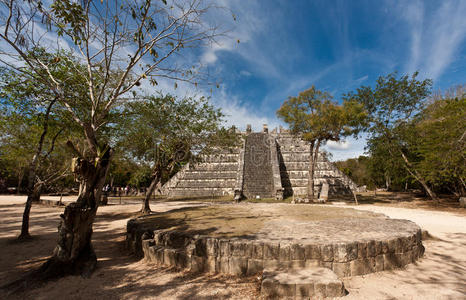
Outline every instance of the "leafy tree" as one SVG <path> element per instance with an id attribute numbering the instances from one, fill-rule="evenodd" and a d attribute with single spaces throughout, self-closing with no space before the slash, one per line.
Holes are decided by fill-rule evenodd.
<path id="1" fill-rule="evenodd" d="M 22 67 L 20 73 L 8 68 L 0 68 L 0 95 L 1 99 L 0 106 L 4 112 L 1 122 L 2 131 L 0 148 L 7 158 L 20 164 L 16 167 L 21 170 L 27 170 L 27 197 L 19 239 L 26 239 L 30 237 L 29 230 L 29 218 L 32 202 L 39 200 L 43 188 L 69 175 L 67 166 L 63 164 L 67 159 L 67 155 L 62 151 L 57 151 L 56 144 L 60 142 L 75 128 L 68 120 L 67 113 L 57 100 L 54 94 L 38 79 L 36 74 L 26 67 Z M 54 61 L 50 68 L 50 72 L 57 78 L 66 78 L 68 84 L 65 91 L 67 96 L 79 97 L 79 92 L 75 87 L 78 79 L 70 72 L 70 67 L 60 58 L 69 57 L 70 53 L 61 52 L 56 55 L 49 54 L 43 49 L 35 49 L 27 56 L 40 56 L 43 61 Z M 19 175 L 19 186 L 22 179 Z"/>
<path id="2" fill-rule="evenodd" d="M 146 214 L 150 213 L 149 201 L 158 184 L 165 175 L 171 175 L 174 169 L 187 162 L 212 151 L 215 146 L 222 146 L 233 145 L 235 133 L 230 134 L 225 130 L 221 128 L 223 114 L 217 109 L 210 105 L 207 98 L 186 98 L 178 99 L 169 95 L 156 97 L 148 97 L 139 101 L 128 103 L 124 116 L 124 124 L 121 130 L 123 138 L 121 145 L 131 156 L 151 167 L 150 185 L 146 194 L 141 211 Z"/>
<path id="3" fill-rule="evenodd" d="M 432 81 L 428 79 L 420 81 L 416 79 L 418 74 L 417 72 L 411 76 L 405 75 L 398 79 L 396 73 L 391 74 L 379 77 L 374 88 L 367 86 L 359 87 L 356 92 L 351 92 L 345 95 L 345 99 L 349 101 L 356 101 L 364 105 L 369 114 L 369 123 L 368 130 L 370 134 L 370 140 L 377 139 L 389 153 L 390 157 L 402 160 L 402 164 L 408 173 L 419 182 L 432 199 L 437 200 L 436 194 L 430 189 L 422 175 L 415 167 L 410 156 L 409 147 L 409 139 L 412 139 L 414 133 L 410 123 L 413 117 L 421 111 L 430 93 Z"/>
<path id="4" fill-rule="evenodd" d="M 24 71 L 19 65 L 25 65 L 50 91 L 61 105 L 65 107 L 74 121 L 82 129 L 85 144 L 69 140 L 66 144 L 74 156 L 73 172 L 81 182 L 82 190 L 76 202 L 66 207 L 61 219 L 58 243 L 53 255 L 34 276 L 47 279 L 69 273 L 80 273 L 87 276 L 94 270 L 97 260 L 91 243 L 92 227 L 98 207 L 102 189 L 109 166 L 112 150 L 107 139 L 102 134 L 102 130 L 109 121 L 109 114 L 145 80 L 155 85 L 159 77 L 195 83 L 201 74 L 193 65 L 180 59 L 180 55 L 187 49 L 200 46 L 221 33 L 217 27 L 207 25 L 205 16 L 214 5 L 206 1 L 196 0 L 150 1 L 128 1 L 115 5 L 107 1 L 87 1 L 55 0 L 48 8 L 40 1 L 12 1 L 2 0 L 0 4 L 3 12 L 0 22 L 2 29 L 0 37 L 10 48 L 0 54 L 0 61 L 9 68 L 20 74 Z M 55 61 L 44 60 L 41 56 L 29 55 L 34 48 L 47 47 L 48 52 L 54 52 L 48 40 L 37 38 L 45 27 L 50 35 L 56 34 L 69 44 L 80 55 L 85 66 L 85 72 L 77 71 L 84 79 L 81 86 L 87 88 L 87 98 L 71 98 L 66 96 L 67 80 L 56 76 L 50 71 Z M 73 59 L 62 58 L 72 65 Z M 18 56 L 24 63 L 18 63 Z"/>
<path id="5" fill-rule="evenodd" d="M 413 150 L 420 158 L 414 165 L 428 182 L 437 189 L 455 193 L 459 196 L 466 194 L 466 132 L 464 124 L 464 120 L 466 120 L 466 91 L 462 88 L 458 88 L 456 92 L 452 94 L 447 94 L 433 99 L 431 103 L 413 120 L 413 131 L 417 132 L 413 144 Z"/>
<path id="6" fill-rule="evenodd" d="M 345 137 L 353 135 L 356 136 L 362 127 L 366 116 L 362 106 L 354 101 L 347 100 L 340 104 L 333 102 L 330 94 L 320 91 L 313 86 L 302 92 L 296 97 L 291 97 L 282 104 L 281 108 L 277 111 L 277 115 L 287 123 L 289 124 L 291 132 L 310 144 L 310 156 L 308 178 L 308 197 L 309 201 L 314 201 L 314 174 L 320 146 L 328 141 L 339 141 Z"/>

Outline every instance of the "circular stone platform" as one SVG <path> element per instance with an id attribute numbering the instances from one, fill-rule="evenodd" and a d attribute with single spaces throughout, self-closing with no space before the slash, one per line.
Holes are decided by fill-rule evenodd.
<path id="1" fill-rule="evenodd" d="M 265 270 L 298 270 L 322 267 L 333 270 L 338 277 L 354 276 L 401 267 L 414 261 L 423 255 L 424 249 L 421 240 L 421 229 L 415 223 L 405 220 L 389 219 L 384 215 L 343 208 L 312 205 L 266 204 L 251 204 L 222 204 L 180 209 L 130 220 L 127 226 L 127 245 L 137 254 L 154 263 L 197 271 L 201 271 L 239 275 L 249 275 L 261 273 Z"/>

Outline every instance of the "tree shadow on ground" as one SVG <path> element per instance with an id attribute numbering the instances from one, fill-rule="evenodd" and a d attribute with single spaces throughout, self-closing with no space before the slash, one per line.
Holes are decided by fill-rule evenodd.
<path id="1" fill-rule="evenodd" d="M 216 297 L 212 290 L 218 288 L 218 297 L 223 298 L 255 298 L 255 294 L 248 295 L 256 290 L 256 286 L 251 284 L 249 279 L 242 279 L 202 274 L 191 274 L 172 269 L 162 268 L 147 264 L 130 255 L 125 248 L 126 221 L 136 213 L 135 206 L 127 206 L 128 211 L 107 211 L 103 210 L 99 212 L 94 225 L 93 243 L 98 259 L 97 269 L 90 279 L 86 279 L 76 276 L 70 276 L 50 282 L 36 289 L 27 291 L 21 294 L 9 295 L 0 290 L 0 299 L 51 298 L 89 299 L 142 298 L 152 297 L 159 298 L 199 299 Z M 57 236 L 58 214 L 55 208 L 45 208 L 38 212 L 33 210 L 31 216 L 32 223 L 31 230 L 34 238 L 24 243 L 11 242 L 15 240 L 15 230 L 2 222 L 0 240 L 0 282 L 7 283 L 21 278 L 25 272 L 38 268 L 50 255 L 56 243 Z M 20 223 L 21 213 L 17 206 L 15 211 L 7 212 L 7 219 L 10 224 Z M 238 296 L 238 293 L 245 293 L 244 296 Z M 42 211 L 51 210 L 48 214 Z M 41 220 L 35 220 L 39 215 Z M 2 217 L 6 216 L 3 212 Z"/>

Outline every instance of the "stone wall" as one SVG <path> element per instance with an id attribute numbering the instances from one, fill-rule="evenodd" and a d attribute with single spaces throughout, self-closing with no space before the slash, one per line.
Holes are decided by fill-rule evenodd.
<path id="1" fill-rule="evenodd" d="M 281 178 L 285 196 L 296 195 L 307 195 L 309 161 L 310 155 L 310 148 L 307 143 L 294 137 L 289 133 L 284 131 L 276 135 L 280 164 Z M 324 153 L 321 152 L 317 160 L 316 169 L 314 175 L 315 193 L 318 194 L 321 188 L 322 183 L 326 181 L 329 185 L 329 194 L 350 194 L 352 189 L 356 189 L 357 185 L 348 177 L 344 174 L 332 163 L 327 160 Z"/>
<path id="2" fill-rule="evenodd" d="M 197 197 L 222 196 L 229 195 L 233 195 L 237 181 L 237 176 L 240 158 L 240 148 L 235 149 L 219 150 L 213 154 L 203 157 L 200 162 L 188 165 L 177 174 L 168 182 L 162 188 L 162 194 L 172 197 L 184 197 L 188 196 Z"/>
<path id="3" fill-rule="evenodd" d="M 308 182 L 309 147 L 305 142 L 294 137 L 288 131 L 281 129 L 279 133 L 275 128 L 270 134 L 265 126 L 263 133 L 253 133 L 249 131 L 242 133 L 244 138 L 240 146 L 235 149 L 227 150 L 220 150 L 213 154 L 204 157 L 201 162 L 189 164 L 167 182 L 161 189 L 161 193 L 170 197 L 184 197 L 188 196 L 203 197 L 234 195 L 236 200 L 242 196 L 249 198 L 281 198 L 293 195 L 306 195 Z M 340 171 L 321 153 L 318 159 L 315 174 L 315 191 L 317 196 L 323 182 L 329 183 L 329 195 L 349 194 L 358 187 L 347 176 Z"/>
<path id="4" fill-rule="evenodd" d="M 423 255 L 424 249 L 421 239 L 421 229 L 415 224 L 406 220 L 402 220 L 382 219 L 380 228 L 393 226 L 399 229 L 398 234 L 394 236 L 390 232 L 384 237 L 369 240 L 356 236 L 352 240 L 323 243 L 297 243 L 286 241 L 255 240 L 236 238 L 217 238 L 171 230 L 144 230 L 134 219 L 128 222 L 126 239 L 127 245 L 133 252 L 143 257 L 148 261 L 159 265 L 182 268 L 195 272 L 202 272 L 221 273 L 233 275 L 250 275 L 259 273 L 266 269 L 311 269 L 317 267 L 322 267 L 330 269 L 340 277 L 356 276 L 386 270 L 390 270 L 402 267 L 415 261 Z M 366 226 L 374 226 L 374 219 L 366 219 Z M 365 221 L 362 219 L 357 222 Z"/>

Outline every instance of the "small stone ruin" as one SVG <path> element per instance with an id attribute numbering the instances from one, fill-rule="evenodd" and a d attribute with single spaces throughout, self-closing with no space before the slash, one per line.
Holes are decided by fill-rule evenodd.
<path id="1" fill-rule="evenodd" d="M 279 131 L 275 129 L 270 132 L 265 124 L 262 132 L 252 132 L 250 124 L 245 132 L 241 132 L 241 143 L 239 147 L 232 149 L 219 149 L 213 154 L 203 157 L 200 162 L 186 165 L 160 189 L 160 193 L 169 197 L 208 197 L 234 195 L 236 200 L 243 198 L 273 198 L 280 199 L 294 195 L 296 199 L 307 194 L 310 147 L 306 142 L 297 138 L 281 127 Z M 314 177 L 315 195 L 319 195 L 323 185 L 326 189 L 328 195 L 349 194 L 358 188 L 356 184 L 327 160 L 325 154 L 321 152 L 318 158 Z M 325 200 L 326 196 L 320 198 Z"/>

